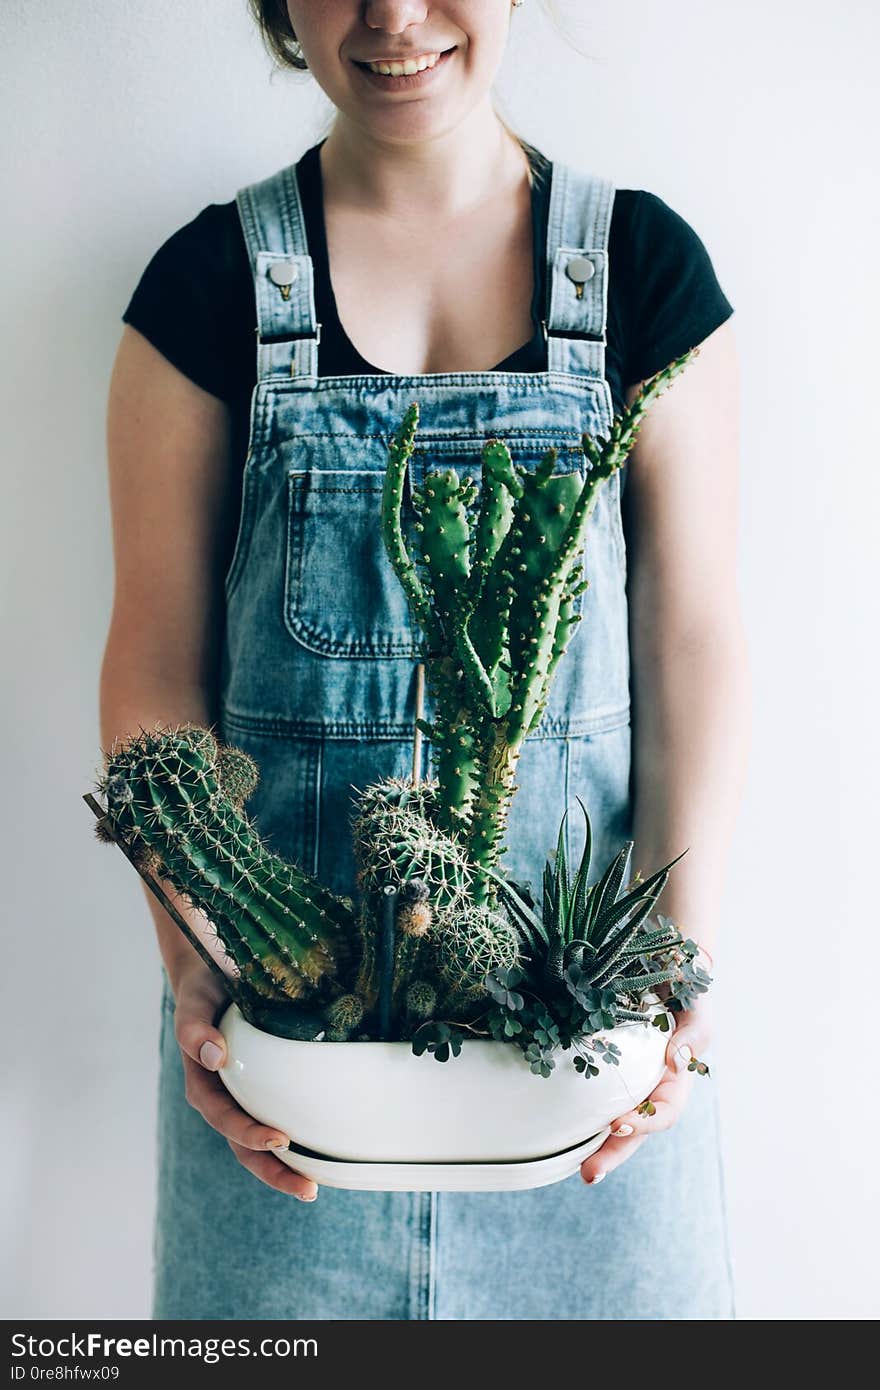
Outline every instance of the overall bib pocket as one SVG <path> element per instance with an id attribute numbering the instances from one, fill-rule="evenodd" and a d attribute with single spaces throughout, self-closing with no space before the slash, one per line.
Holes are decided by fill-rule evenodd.
<path id="1" fill-rule="evenodd" d="M 381 528 L 381 500 L 385 471 L 293 469 L 288 472 L 288 517 L 285 573 L 284 620 L 289 633 L 304 646 L 319 655 L 369 659 L 416 657 L 418 635 L 410 615 L 406 598 L 385 551 Z M 411 506 L 404 510 L 404 527 L 411 547 L 414 515 Z"/>
<path id="2" fill-rule="evenodd" d="M 385 445 L 377 449 L 376 468 L 289 467 L 287 471 L 287 519 L 284 588 L 284 622 L 288 632 L 301 646 L 320 656 L 359 659 L 417 659 L 421 634 L 410 613 L 405 594 L 386 554 L 381 528 L 381 501 L 385 472 Z M 426 472 L 452 466 L 460 478 L 480 481 L 482 438 L 432 438 L 425 434 L 419 439 L 408 470 L 402 518 L 409 553 L 414 557 L 420 548 L 409 484 L 421 485 Z M 533 471 L 552 443 L 560 450 L 557 471 L 586 473 L 583 455 L 572 453 L 570 436 L 518 438 L 505 432 L 514 462 Z M 578 594 L 573 611 L 581 612 L 584 598 Z"/>

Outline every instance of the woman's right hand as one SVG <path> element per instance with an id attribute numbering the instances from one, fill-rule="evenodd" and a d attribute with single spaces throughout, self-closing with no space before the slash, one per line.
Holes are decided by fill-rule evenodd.
<path id="1" fill-rule="evenodd" d="M 295 1172 L 267 1150 L 289 1144 L 289 1136 L 256 1121 L 235 1102 L 219 1077 L 212 1074 L 226 1061 L 225 1039 L 213 1022 L 228 997 L 215 973 L 199 959 L 181 966 L 170 982 L 175 999 L 174 1021 L 175 1035 L 180 1047 L 184 1066 L 186 1099 L 216 1131 L 225 1137 L 239 1162 L 268 1186 L 307 1201 L 314 1201 L 319 1191 L 315 1182 Z"/>

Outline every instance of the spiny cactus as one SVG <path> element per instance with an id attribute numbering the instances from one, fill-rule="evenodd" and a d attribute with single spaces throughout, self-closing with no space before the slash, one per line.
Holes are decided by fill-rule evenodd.
<path id="1" fill-rule="evenodd" d="M 434 985 L 424 980 L 415 980 L 408 986 L 405 998 L 405 1009 L 407 1021 L 411 1024 L 419 1023 L 431 1017 L 437 1005 L 437 991 Z"/>
<path id="2" fill-rule="evenodd" d="M 405 779 L 392 777 L 367 786 L 359 796 L 352 824 L 357 883 L 363 898 L 358 924 L 361 946 L 361 958 L 355 989 L 370 1010 L 375 1006 L 379 986 L 376 947 L 376 936 L 381 918 L 381 894 L 386 885 L 398 885 L 404 897 L 398 900 L 397 935 L 392 999 L 396 1010 L 400 1006 L 402 989 L 412 979 L 426 953 L 426 932 L 419 929 L 419 921 L 425 918 L 425 907 L 416 912 L 416 902 L 430 903 L 430 913 L 463 908 L 469 903 L 474 870 L 460 841 L 439 829 L 431 818 L 437 810 L 437 784 L 425 782 L 416 785 Z M 412 881 L 423 885 L 423 897 L 413 896 Z"/>
<path id="3" fill-rule="evenodd" d="M 465 1007 L 484 996 L 486 976 L 491 972 L 510 968 L 517 964 L 520 952 L 518 933 L 506 915 L 477 904 L 470 904 L 466 909 L 445 917 L 436 929 L 435 948 L 438 973 L 447 993 L 441 1007 L 448 1012 Z"/>
<path id="4" fill-rule="evenodd" d="M 331 1041 L 346 1041 L 362 1022 L 365 1010 L 362 1000 L 355 994 L 345 994 L 330 1002 L 324 1009 L 324 1016 L 327 1022 L 326 1038 Z"/>
<path id="5" fill-rule="evenodd" d="M 368 786 L 358 795 L 352 825 L 357 884 L 364 894 L 379 891 L 388 883 L 403 885 L 415 878 L 425 882 L 428 899 L 439 908 L 467 902 L 473 879 L 473 867 L 460 840 L 450 835 L 437 825 L 439 787 L 437 782 L 427 781 L 416 784 L 404 778 L 390 777 Z"/>
<path id="6" fill-rule="evenodd" d="M 257 767 L 244 751 L 221 745 L 209 730 L 188 723 L 177 727 L 143 730 L 117 744 L 106 754 L 104 771 L 97 788 L 105 797 L 107 818 L 113 832 L 134 850 L 151 872 L 166 879 L 210 920 L 243 982 L 261 1002 L 260 1018 L 267 1004 L 280 1005 L 337 987 L 333 979 L 348 960 L 357 929 L 352 909 L 304 871 L 271 853 L 243 811 L 244 799 L 256 788 Z"/>
<path id="7" fill-rule="evenodd" d="M 421 551 L 415 560 L 408 552 L 401 521 L 405 475 L 415 442 L 420 408 L 412 403 L 389 447 L 382 499 L 382 528 L 386 550 L 423 634 L 421 653 L 435 710 L 433 722 L 422 720 L 418 725 L 432 741 L 440 789 L 433 815 L 439 828 L 460 838 L 477 870 L 471 893 L 473 902 L 495 904 L 498 892 L 489 870 L 501 856 L 510 803 L 516 790 L 515 774 L 524 739 L 536 728 L 545 709 L 554 673 L 581 616 L 574 611 L 575 600 L 586 588 L 580 559 L 600 487 L 623 463 L 638 435 L 647 407 L 700 350 L 695 347 L 651 378 L 601 442 L 583 434 L 580 451 L 588 457 L 587 473 L 554 474 L 558 450 L 550 448 L 534 472 L 514 466 L 504 441 L 492 439 L 484 446 L 477 514 L 472 516 L 477 487 L 449 469 L 427 473 L 422 487 L 413 489 Z"/>

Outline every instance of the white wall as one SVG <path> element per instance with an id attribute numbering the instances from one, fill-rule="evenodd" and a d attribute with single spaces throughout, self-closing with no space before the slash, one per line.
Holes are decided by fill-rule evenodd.
<path id="1" fill-rule="evenodd" d="M 659 194 L 699 230 L 733 305 L 743 367 L 741 589 L 755 672 L 755 743 L 724 905 L 719 1066 L 740 1316 L 755 1319 L 852 1319 L 876 1316 L 876 1089 L 870 1059 L 877 939 L 868 830 L 875 823 L 877 663 L 867 618 L 875 611 L 877 468 L 875 441 L 878 205 L 871 91 L 880 25 L 872 0 L 744 0 L 733 6 L 690 0 L 559 0 L 593 59 L 566 48 L 530 2 L 518 11 L 500 92 L 512 123 L 550 155 Z M 315 138 L 325 109 L 309 78 L 270 77 L 242 0 L 120 5 L 113 0 L 8 0 L 3 11 L 3 339 L 4 537 L 0 549 L 7 677 L 2 690 L 6 1013 L 0 1190 L 10 1262 L 5 1317 L 148 1317 L 159 960 L 140 887 L 124 859 L 92 841 L 91 815 L 80 800 L 98 764 L 97 680 L 112 591 L 104 435 L 105 396 L 123 308 L 145 263 L 163 239 L 205 205 L 295 159 Z"/>

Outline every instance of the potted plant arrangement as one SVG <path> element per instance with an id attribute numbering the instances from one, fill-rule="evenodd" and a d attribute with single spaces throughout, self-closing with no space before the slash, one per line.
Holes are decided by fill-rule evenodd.
<path id="1" fill-rule="evenodd" d="M 337 1186 L 425 1190 L 530 1187 L 567 1177 L 606 1138 L 609 1120 L 647 1098 L 665 1071 L 666 1033 L 711 982 L 696 960 L 697 950 L 664 915 L 650 916 L 677 858 L 647 877 L 628 876 L 633 841 L 626 842 L 591 883 L 592 826 L 583 800 L 584 847 L 573 875 L 565 851 L 565 811 L 538 895 L 499 870 L 521 746 L 542 717 L 555 671 L 579 622 L 574 599 L 584 591 L 582 552 L 599 487 L 628 457 L 648 405 L 696 353 L 695 348 L 649 380 L 603 441 L 582 435 L 586 472 L 556 474 L 553 448 L 532 473 L 514 464 L 503 440 L 491 439 L 483 447 L 480 487 L 449 469 L 429 473 L 413 494 L 422 553 L 410 556 L 401 522 L 404 481 L 418 426 L 418 405 L 411 404 L 389 448 L 380 515 L 384 546 L 423 636 L 421 659 L 435 711 L 430 724 L 418 714 L 415 734 L 431 738 L 437 780 L 386 778 L 357 793 L 352 821 L 358 901 L 331 893 L 318 879 L 272 853 L 244 809 L 260 775 L 251 757 L 196 725 L 142 730 L 108 750 L 97 787 L 105 805 L 87 793 L 101 839 L 118 843 L 211 968 L 221 974 L 231 1002 L 219 1022 L 229 1054 L 219 1075 L 244 1110 L 295 1137 L 283 1160 L 317 1181 Z M 202 912 L 222 944 L 224 962 L 198 937 L 164 894 L 160 878 Z"/>

